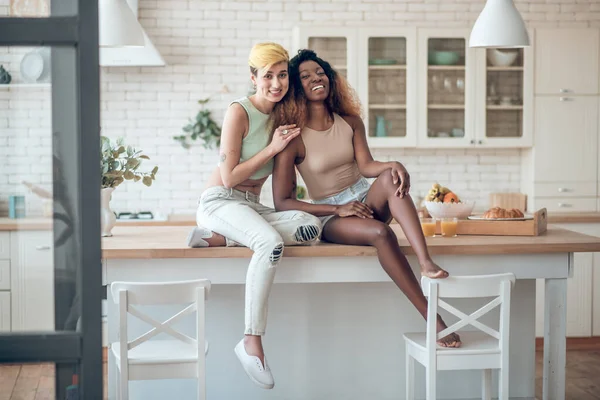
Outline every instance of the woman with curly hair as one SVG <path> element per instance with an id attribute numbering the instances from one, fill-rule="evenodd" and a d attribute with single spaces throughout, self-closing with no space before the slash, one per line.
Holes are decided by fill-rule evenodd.
<path id="1" fill-rule="evenodd" d="M 294 94 L 275 106 L 273 113 L 274 125 L 288 124 L 291 119 L 302 129 L 301 134 L 276 156 L 273 177 L 273 193 L 276 210 L 301 210 L 320 217 L 323 224 L 322 239 L 334 243 L 352 245 L 370 245 L 376 247 L 380 263 L 394 282 L 405 294 L 425 319 L 427 314 L 427 301 L 407 259 L 400 249 L 396 235 L 389 226 L 392 217 L 398 221 L 418 258 L 422 275 L 432 278 L 446 278 L 448 273 L 435 264 L 429 254 L 416 209 L 409 193 L 411 177 L 400 162 L 374 162 L 367 143 L 364 125 L 360 116 L 360 106 L 346 80 L 312 50 L 301 50 L 290 62 L 290 79 Z M 312 204 L 297 200 L 295 194 L 296 184 L 295 165 L 306 184 Z M 458 347 L 461 343 L 457 334 L 453 333 L 437 341 L 443 347 Z M 439 315 L 437 325 L 438 332 L 448 328 Z M 371 185 L 366 178 L 377 178 Z"/>

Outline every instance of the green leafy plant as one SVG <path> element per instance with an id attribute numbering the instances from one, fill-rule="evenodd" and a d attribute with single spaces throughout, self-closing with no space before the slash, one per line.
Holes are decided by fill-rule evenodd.
<path id="1" fill-rule="evenodd" d="M 133 147 L 124 145 L 123 138 L 118 138 L 114 145 L 108 137 L 101 136 L 101 162 L 102 188 L 114 188 L 121 184 L 124 180 L 132 180 L 135 182 L 141 181 L 146 186 L 151 186 L 158 171 L 157 165 L 149 172 L 139 172 L 138 170 L 143 160 L 149 160 L 149 156 L 142 154 L 142 150 L 137 150 Z"/>
<path id="2" fill-rule="evenodd" d="M 190 119 L 189 123 L 183 127 L 184 134 L 172 137 L 177 141 L 179 141 L 184 148 L 189 148 L 190 146 L 189 140 L 195 140 L 199 139 L 203 141 L 203 148 L 217 148 L 220 146 L 221 132 L 221 127 L 212 119 L 210 110 L 205 109 L 205 105 L 209 102 L 210 98 L 210 97 L 197 101 L 201 106 L 201 108 L 194 119 Z"/>

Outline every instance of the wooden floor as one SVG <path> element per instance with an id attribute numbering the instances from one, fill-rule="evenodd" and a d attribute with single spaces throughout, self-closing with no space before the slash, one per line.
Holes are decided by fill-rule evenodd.
<path id="1" fill-rule="evenodd" d="M 54 393 L 54 366 L 50 364 L 36 364 L 34 365 L 0 365 L 0 400 L 55 400 Z M 567 352 L 567 367 L 566 400 L 600 400 L 600 350 L 593 351 L 585 350 L 573 350 Z M 536 372 L 536 398 L 541 400 L 542 386 L 542 353 L 537 351 L 536 356 L 537 367 Z M 104 397 L 106 400 L 106 363 L 104 373 Z"/>

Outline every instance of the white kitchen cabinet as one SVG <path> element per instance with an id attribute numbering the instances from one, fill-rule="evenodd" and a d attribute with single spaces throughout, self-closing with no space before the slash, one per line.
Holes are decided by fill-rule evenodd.
<path id="1" fill-rule="evenodd" d="M 357 54 L 358 50 L 358 32 L 356 28 L 333 26 L 325 26 L 319 27 L 308 25 L 302 25 L 295 28 L 293 34 L 294 35 L 292 57 L 301 49 L 310 49 L 315 51 L 319 57 L 330 63 L 333 68 L 345 77 L 353 88 L 358 88 L 358 71 L 357 64 L 358 58 Z"/>
<path id="2" fill-rule="evenodd" d="M 595 197 L 583 197 L 581 198 L 564 196 L 560 197 L 540 197 L 536 196 L 534 199 L 535 209 L 546 208 L 548 212 L 593 212 L 597 211 L 597 202 Z"/>
<path id="3" fill-rule="evenodd" d="M 0 260 L 0 290 L 10 290 L 11 285 L 10 280 L 10 261 L 8 260 Z"/>
<path id="4" fill-rule="evenodd" d="M 10 292 L 6 291 L 2 291 L 0 294 L 0 332 L 9 332 L 11 329 L 11 301 Z"/>
<path id="5" fill-rule="evenodd" d="M 0 260 L 5 259 L 9 259 L 10 257 L 10 233 L 8 232 L 0 232 Z"/>
<path id="6" fill-rule="evenodd" d="M 364 121 L 369 145 L 373 147 L 414 147 L 417 141 L 416 130 L 417 85 L 416 80 L 417 73 L 416 28 L 406 28 L 390 30 L 389 28 L 360 28 L 358 36 L 359 47 L 358 52 L 358 93 L 365 112 Z"/>
<path id="7" fill-rule="evenodd" d="M 513 65 L 502 67 L 488 65 L 485 49 L 468 48 L 469 29 L 386 27 L 324 27 L 301 25 L 295 28 L 293 55 L 300 47 L 313 49 L 343 75 L 357 91 L 363 108 L 366 132 L 370 147 L 472 148 L 477 147 L 500 148 L 519 148 L 531 147 L 533 140 L 533 66 L 531 49 L 521 49 Z M 488 83 L 491 79 L 496 81 L 498 105 L 494 102 L 488 104 Z M 508 96 L 514 104 L 507 105 L 500 101 Z"/>
<path id="8" fill-rule="evenodd" d="M 533 76 L 534 66 L 533 49 L 529 47 L 521 49 L 511 49 L 508 54 L 498 49 L 477 49 L 477 79 L 476 88 L 475 141 L 472 145 L 497 148 L 508 147 L 531 147 L 533 143 Z M 491 60 L 496 59 L 496 54 L 502 57 L 516 53 L 516 58 L 510 65 L 504 66 L 494 65 Z M 534 41 L 534 31 L 530 31 L 530 38 Z"/>
<path id="9" fill-rule="evenodd" d="M 600 253 L 574 253 L 574 264 L 573 277 L 567 280 L 567 337 L 581 337 L 600 336 L 600 270 Z M 539 279 L 536 283 L 536 337 L 542 337 L 544 324 L 544 281 Z M 578 224 L 554 224 L 555 226 L 581 233 L 600 237 L 600 223 L 582 223 Z"/>
<path id="10" fill-rule="evenodd" d="M 53 253 L 53 236 L 52 231 L 12 231 L 11 237 L 11 327 L 13 332 L 28 331 L 54 331 L 54 276 Z"/>
<path id="11" fill-rule="evenodd" d="M 470 33 L 469 29 L 440 29 L 428 28 L 418 30 L 418 134 L 417 143 L 419 147 L 449 148 L 454 147 L 468 147 L 475 142 L 474 119 L 475 106 L 476 68 L 475 50 L 468 47 L 468 38 Z M 458 58 L 448 66 L 445 59 L 454 56 Z"/>
<path id="12" fill-rule="evenodd" d="M 598 75 L 599 69 L 600 31 L 596 28 L 537 28 L 535 35 L 535 94 L 597 94 L 599 89 Z"/>
<path id="13" fill-rule="evenodd" d="M 600 336 L 600 253 L 593 253 L 593 261 L 592 259 L 594 270 L 593 268 L 592 285 L 592 336 Z M 600 236 L 600 227 L 597 223 L 594 229 L 594 236 Z"/>
<path id="14" fill-rule="evenodd" d="M 570 96 L 552 96 L 544 97 L 538 96 L 535 100 L 535 157 L 534 161 L 535 175 L 535 182 L 587 182 L 595 186 L 597 181 L 598 161 L 598 96 Z"/>

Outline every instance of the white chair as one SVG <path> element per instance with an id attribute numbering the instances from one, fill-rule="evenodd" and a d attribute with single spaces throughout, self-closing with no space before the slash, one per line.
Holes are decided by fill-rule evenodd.
<path id="1" fill-rule="evenodd" d="M 119 341 L 109 345 L 116 361 L 117 373 L 117 396 L 122 400 L 128 400 L 129 380 L 181 379 L 198 378 L 198 400 L 206 400 L 205 377 L 205 357 L 208 350 L 208 344 L 205 340 L 205 303 L 211 284 L 208 279 L 190 281 L 145 283 L 137 282 L 115 282 L 110 285 L 110 289 L 114 303 L 118 305 L 119 313 Z M 178 304 L 189 304 L 190 305 L 161 323 L 138 310 L 135 306 Z M 196 312 L 197 337 L 195 339 L 175 330 L 171 326 L 185 316 Z M 149 331 L 131 341 L 128 340 L 128 326 L 127 321 L 128 313 L 153 326 Z M 168 334 L 175 339 L 155 340 L 148 340 L 162 333 Z"/>
<path id="2" fill-rule="evenodd" d="M 436 400 L 436 376 L 438 370 L 459 370 L 482 369 L 482 399 L 491 400 L 491 369 L 499 369 L 499 400 L 509 400 L 509 333 L 511 289 L 515 281 L 515 276 L 511 273 L 492 275 L 452 277 L 436 280 L 423 277 L 421 283 L 425 296 L 429 298 L 427 317 L 427 329 L 425 333 L 406 333 L 404 337 L 406 346 L 406 400 L 414 400 L 414 373 L 415 359 L 426 368 L 426 400 Z M 493 300 L 469 315 L 463 313 L 440 298 L 476 298 L 478 297 L 495 297 Z M 437 345 L 436 341 L 470 324 L 479 330 L 458 332 L 461 337 L 461 348 L 445 348 Z M 446 309 L 460 320 L 439 333 L 435 333 L 438 308 Z M 477 320 L 497 306 L 500 306 L 500 315 L 499 330 L 493 329 Z"/>

